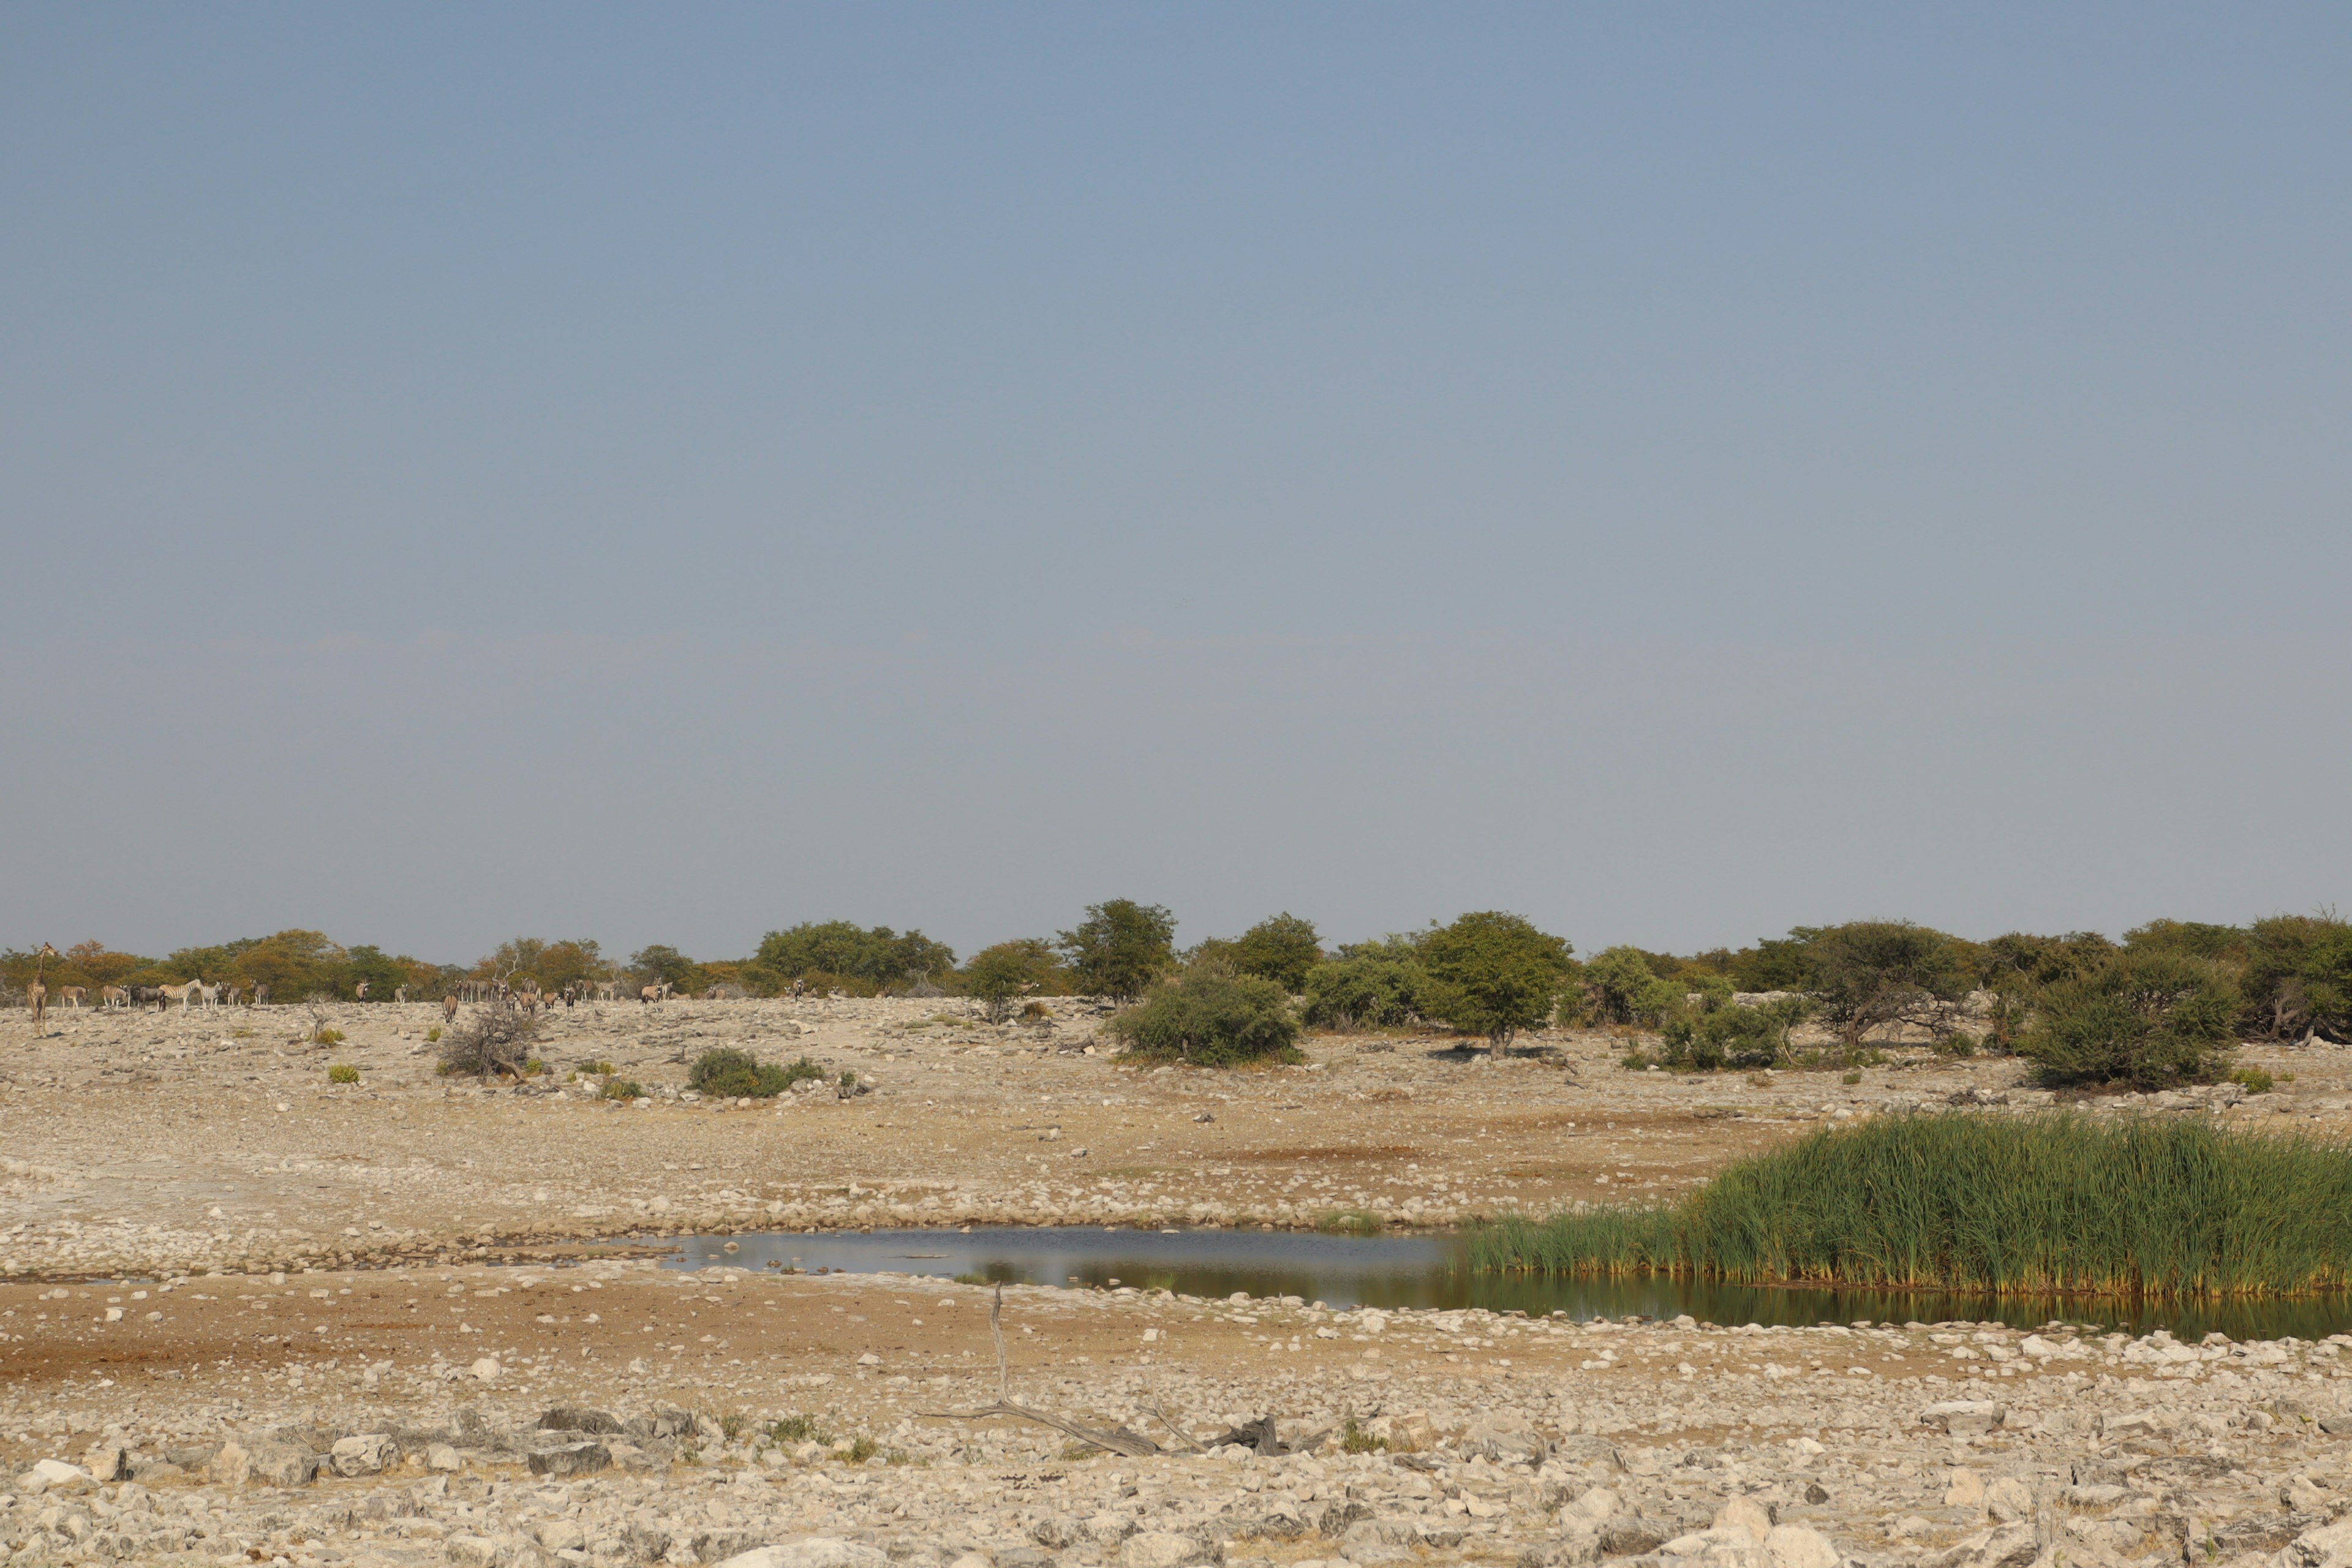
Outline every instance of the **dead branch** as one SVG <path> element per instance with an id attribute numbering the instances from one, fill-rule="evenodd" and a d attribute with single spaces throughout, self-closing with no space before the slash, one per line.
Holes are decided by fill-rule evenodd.
<path id="1" fill-rule="evenodd" d="M 1015 1403 L 1009 1395 L 1009 1363 L 1001 1327 L 1002 1281 L 998 1282 L 991 1302 L 990 1323 L 1000 1368 L 999 1398 L 992 1405 L 967 1411 L 928 1411 L 919 1413 L 928 1417 L 963 1420 L 984 1419 L 1002 1415 L 1028 1420 L 1052 1427 L 1083 1442 L 1128 1457 L 1149 1457 L 1165 1452 L 1156 1442 L 1122 1426 L 1105 1432 Z"/>

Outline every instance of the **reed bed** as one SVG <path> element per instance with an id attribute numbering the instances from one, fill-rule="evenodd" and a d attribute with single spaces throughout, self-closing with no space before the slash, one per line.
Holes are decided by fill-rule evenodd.
<path id="1" fill-rule="evenodd" d="M 1668 1207 L 1602 1209 L 1497 1221 L 1469 1237 L 1475 1269 L 1605 1276 L 1664 1274 L 1736 1284 L 1806 1284 L 2041 1295 L 2074 1293 L 2169 1298 L 2289 1296 L 2340 1289 L 2352 1279 L 2352 1152 L 2337 1143 L 2221 1131 L 2200 1120 L 2105 1121 L 2061 1110 L 2021 1119 L 1919 1113 L 1822 1131 L 1728 1167 L 1704 1189 Z"/>

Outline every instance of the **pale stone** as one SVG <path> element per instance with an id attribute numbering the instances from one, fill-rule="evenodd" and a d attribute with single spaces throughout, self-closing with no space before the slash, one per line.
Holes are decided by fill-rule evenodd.
<path id="1" fill-rule="evenodd" d="M 792 1538 L 727 1558 L 717 1568 L 883 1568 L 889 1561 L 884 1552 L 869 1546 L 829 1536 L 813 1535 Z"/>
<path id="2" fill-rule="evenodd" d="M 1774 1527 L 1770 1517 L 1765 1509 L 1745 1496 L 1728 1500 L 1715 1515 L 1712 1526 L 1714 1531 L 1739 1531 L 1745 1532 L 1751 1543 L 1760 1545 Z"/>
<path id="3" fill-rule="evenodd" d="M 1120 1545 L 1120 1568 L 1186 1568 L 1194 1564 L 1212 1564 L 1220 1562 L 1223 1555 L 1213 1543 L 1196 1536 L 1166 1531 L 1144 1531 L 1130 1536 Z"/>
<path id="4" fill-rule="evenodd" d="M 1836 1548 L 1822 1533 L 1802 1526 L 1782 1525 L 1770 1528 L 1762 1542 L 1762 1560 L 1767 1568 L 1838 1568 L 1841 1559 Z"/>

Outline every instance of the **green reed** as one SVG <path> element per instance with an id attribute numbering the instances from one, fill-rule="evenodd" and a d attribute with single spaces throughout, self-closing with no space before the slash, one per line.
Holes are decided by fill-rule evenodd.
<path id="1" fill-rule="evenodd" d="M 2341 1288 L 2352 1278 L 2352 1152 L 2336 1143 L 2221 1131 L 2201 1120 L 2102 1121 L 2061 1110 L 2021 1119 L 1929 1113 L 1887 1118 L 1814 1134 L 1727 1167 L 1705 1188 L 1671 1206 L 1561 1212 L 1544 1219 L 1506 1218 L 1471 1235 L 1471 1265 L 1480 1270 L 1616 1276 L 1660 1273 L 1738 1284 L 1800 1284 L 2046 1294 L 2073 1292 L 2167 1297 L 2238 1297 L 2299 1294 Z"/>

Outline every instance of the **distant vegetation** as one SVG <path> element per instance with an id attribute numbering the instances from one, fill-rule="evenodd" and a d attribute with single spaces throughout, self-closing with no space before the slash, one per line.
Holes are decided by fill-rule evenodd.
<path id="1" fill-rule="evenodd" d="M 157 985 L 194 979 L 269 989 L 271 999 L 392 1000 L 401 987 L 425 1000 L 470 982 L 545 993 L 610 982 L 625 1000 L 645 984 L 667 984 L 676 994 L 969 996 L 994 1021 L 1037 1016 L 1043 1000 L 1078 994 L 1138 1004 L 1176 977 L 1202 970 L 1270 985 L 1298 1025 L 1343 1031 L 1437 1027 L 1500 1046 L 1545 1023 L 1625 1034 L 1630 1062 L 1684 1070 L 1789 1065 L 1796 1028 L 1811 1022 L 1831 1032 L 1818 1065 L 1861 1066 L 1892 1032 L 1958 1055 L 1981 1050 L 2024 1056 L 2051 1085 L 2162 1085 L 2209 1079 L 2230 1069 L 2225 1048 L 2238 1039 L 2352 1041 L 2352 925 L 2330 913 L 2273 916 L 2242 927 L 2158 919 L 2124 934 L 2011 932 L 1979 942 L 1900 920 L 1800 928 L 1747 947 L 1679 955 L 1619 943 L 1581 960 L 1568 942 L 1506 911 L 1476 911 L 1417 931 L 1327 950 L 1314 923 L 1285 910 L 1239 933 L 1178 947 L 1176 917 L 1164 906 L 1115 898 L 1088 907 L 1072 930 L 994 942 L 965 961 L 921 931 L 835 920 L 770 931 L 747 958 L 698 960 L 667 944 L 648 944 L 619 962 L 589 939 L 513 938 L 471 965 L 437 964 L 299 929 L 150 958 L 85 942 L 44 972 L 54 1002 L 62 988 Z M 19 998 L 35 968 L 30 952 L 0 952 L 0 983 Z"/>
<path id="2" fill-rule="evenodd" d="M 1951 1114 L 1895 1117 L 1817 1134 L 1726 1168 L 1703 1189 L 1670 1207 L 1603 1209 L 1496 1222 L 1472 1237 L 1475 1268 L 1611 1277 L 1658 1273 L 1743 1284 L 1798 1283 L 2036 1295 L 2077 1292 L 2171 1298 L 2278 1295 L 2337 1289 L 2352 1282 L 2352 1152 L 2336 1145 L 2219 1131 L 2203 1120 L 2106 1121 L 2058 1111 L 2019 1120 Z"/>

